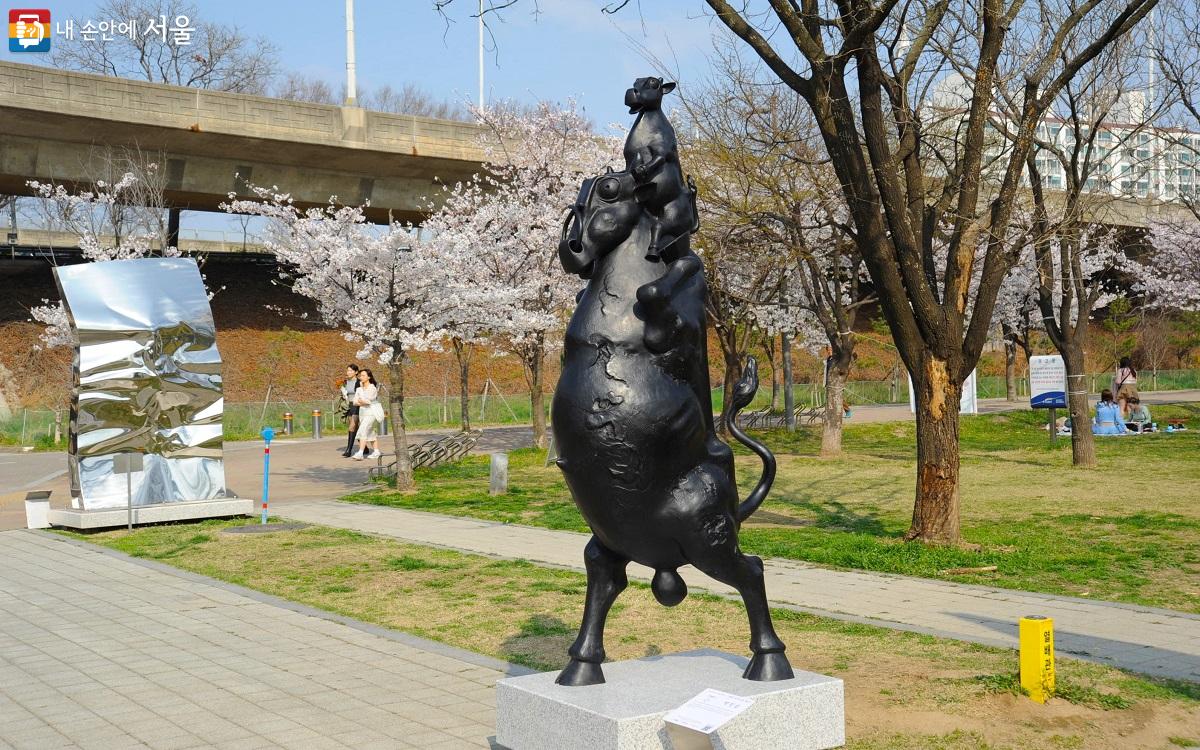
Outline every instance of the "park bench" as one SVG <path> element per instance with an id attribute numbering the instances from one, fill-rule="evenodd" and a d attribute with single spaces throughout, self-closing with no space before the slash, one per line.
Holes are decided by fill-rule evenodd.
<path id="1" fill-rule="evenodd" d="M 743 413 L 738 416 L 738 424 L 744 429 L 765 429 L 773 427 L 783 427 L 786 423 L 783 414 L 774 412 L 769 408 L 764 408 L 759 410 Z M 793 411 L 796 424 L 811 426 L 822 421 L 824 417 L 824 406 L 798 406 Z"/>
<path id="2" fill-rule="evenodd" d="M 796 423 L 810 426 L 823 421 L 824 415 L 824 406 L 813 406 L 805 407 L 797 407 L 794 412 Z"/>
<path id="3" fill-rule="evenodd" d="M 794 420 L 796 424 L 810 426 L 823 421 L 824 411 L 824 406 L 813 405 L 808 407 L 798 406 L 793 409 Z M 764 428 L 773 427 L 783 427 L 787 425 L 783 414 L 771 414 L 763 420 L 760 426 Z"/>
<path id="4" fill-rule="evenodd" d="M 743 413 L 739 415 L 739 421 L 741 426 L 745 429 L 752 429 L 758 427 L 766 426 L 767 421 L 770 419 L 772 413 L 769 407 L 762 409 Z"/>
<path id="5" fill-rule="evenodd" d="M 482 433 L 479 429 L 429 439 L 419 444 L 408 445 L 408 451 L 413 468 L 430 467 L 443 463 L 460 460 L 474 447 Z M 396 462 L 394 453 L 381 452 L 376 454 L 376 465 L 368 471 L 370 477 L 393 477 L 396 472 Z"/>

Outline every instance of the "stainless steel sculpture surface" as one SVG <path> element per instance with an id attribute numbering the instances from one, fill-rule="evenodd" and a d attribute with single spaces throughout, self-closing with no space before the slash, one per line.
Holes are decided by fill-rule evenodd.
<path id="1" fill-rule="evenodd" d="M 74 362 L 74 384 L 69 437 L 69 469 L 73 507 L 91 510 L 126 506 L 128 480 L 134 505 L 207 500 L 226 497 L 222 457 L 222 379 L 215 324 L 201 276 L 194 260 L 177 258 L 150 258 L 78 264 L 55 269 L 56 281 L 77 341 Z M 123 462 L 135 467 L 130 478 L 116 471 Z M 122 454 L 135 454 L 132 461 L 121 460 Z"/>

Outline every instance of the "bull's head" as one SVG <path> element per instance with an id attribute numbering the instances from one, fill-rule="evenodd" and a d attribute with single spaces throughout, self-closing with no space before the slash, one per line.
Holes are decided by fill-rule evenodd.
<path id="1" fill-rule="evenodd" d="M 629 171 L 614 172 L 610 167 L 605 174 L 584 180 L 576 201 L 568 208 L 564 219 L 559 248 L 559 258 L 565 270 L 587 279 L 591 277 L 597 260 L 617 247 L 626 240 L 641 216 L 642 208 L 639 202 L 640 193 L 655 189 L 652 184 L 638 185 Z"/>

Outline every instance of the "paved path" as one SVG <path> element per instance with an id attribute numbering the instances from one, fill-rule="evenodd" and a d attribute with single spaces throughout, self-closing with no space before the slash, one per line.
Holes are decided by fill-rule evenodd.
<path id="1" fill-rule="evenodd" d="M 1056 649 L 1061 652 L 1151 675 L 1200 681 L 1200 616 L 1159 609 L 889 575 L 832 570 L 793 561 L 767 560 L 767 588 L 773 603 L 824 615 L 985 644 L 1015 647 L 1018 619 L 1026 615 L 1041 615 L 1054 617 Z M 405 540 L 509 558 L 520 558 L 550 565 L 580 569 L 587 535 L 375 506 L 325 502 L 292 504 L 281 513 L 288 518 L 395 537 Z M 689 568 L 681 571 L 689 586 L 727 594 L 731 590 Z M 632 565 L 631 575 L 649 581 L 651 570 Z"/>
<path id="2" fill-rule="evenodd" d="M 59 452 L 31 452 L 27 453 L 14 451 L 0 453 L 0 493 L 17 492 L 34 489 L 64 474 L 67 467 L 66 454 Z"/>
<path id="3" fill-rule="evenodd" d="M 263 748 L 487 748 L 494 731 L 494 683 L 506 670 L 523 671 L 502 662 L 314 610 L 170 568 L 40 532 L 10 531 L 0 535 L 0 748 Z"/>
<path id="4" fill-rule="evenodd" d="M 271 482 L 272 504 L 316 500 L 342 496 L 364 486 L 367 481 L 367 470 L 373 463 L 342 458 L 345 440 L 345 436 L 318 440 L 299 438 L 272 442 Z M 52 491 L 51 503 L 55 508 L 69 505 L 69 487 L 66 475 L 66 453 L 0 453 L 0 530 L 25 528 L 26 522 L 24 504 L 25 491 L 36 489 Z M 242 497 L 261 498 L 262 442 L 251 442 L 230 442 L 225 444 L 225 472 L 229 489 Z M 527 426 L 486 427 L 473 452 L 508 451 L 532 445 L 532 428 Z M 422 441 L 435 434 L 450 434 L 454 430 L 444 431 L 421 431 L 410 434 L 412 440 Z"/>

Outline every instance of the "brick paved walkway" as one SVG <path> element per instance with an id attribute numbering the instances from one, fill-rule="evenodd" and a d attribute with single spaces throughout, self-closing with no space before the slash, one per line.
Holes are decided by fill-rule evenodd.
<path id="1" fill-rule="evenodd" d="M 1017 622 L 1021 616 L 1040 615 L 1054 617 L 1057 653 L 1068 654 L 1150 675 L 1200 682 L 1200 616 L 1160 609 L 890 575 L 831 570 L 793 561 L 767 560 L 767 587 L 772 603 L 824 615 L 985 644 L 1016 647 Z M 580 569 L 586 535 L 391 508 L 338 502 L 292 503 L 280 512 L 288 518 L 391 536 L 420 543 Z M 689 568 L 681 571 L 690 588 L 729 593 L 730 589 Z M 630 568 L 632 575 L 648 581 L 652 571 L 635 565 Z"/>
<path id="2" fill-rule="evenodd" d="M 506 670 L 523 671 L 501 662 L 313 610 L 208 579 L 35 531 L 0 532 L 0 748 L 261 748 L 487 748 L 494 731 L 494 683 Z"/>

